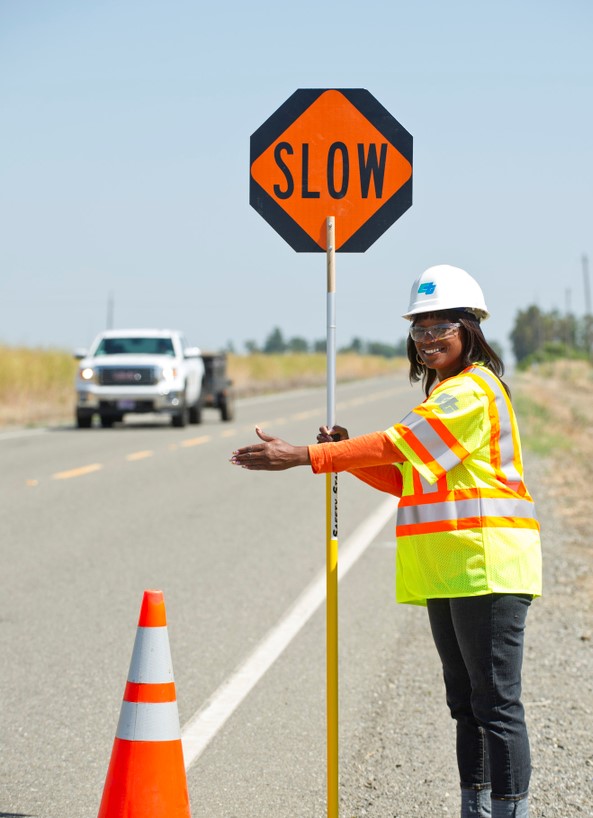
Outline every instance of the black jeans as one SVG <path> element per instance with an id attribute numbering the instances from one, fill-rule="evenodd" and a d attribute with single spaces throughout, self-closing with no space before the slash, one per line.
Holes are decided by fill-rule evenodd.
<path id="1" fill-rule="evenodd" d="M 492 785 L 492 796 L 505 799 L 519 799 L 527 794 L 531 771 L 530 751 L 523 706 L 520 699 L 524 628 L 531 597 L 523 595 L 490 594 L 476 597 L 428 600 L 428 612 L 432 633 L 443 667 L 447 701 L 452 716 L 457 722 L 457 760 L 462 787 L 479 788 Z"/>

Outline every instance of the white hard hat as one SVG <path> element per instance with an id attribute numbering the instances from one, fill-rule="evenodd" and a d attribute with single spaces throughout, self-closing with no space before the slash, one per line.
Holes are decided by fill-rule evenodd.
<path id="1" fill-rule="evenodd" d="M 409 319 L 418 314 L 453 309 L 465 310 L 472 313 L 479 319 L 487 319 L 489 315 L 482 290 L 474 278 L 461 268 L 448 265 L 436 265 L 425 270 L 415 281 L 411 290 L 409 307 L 407 313 L 403 317 Z"/>

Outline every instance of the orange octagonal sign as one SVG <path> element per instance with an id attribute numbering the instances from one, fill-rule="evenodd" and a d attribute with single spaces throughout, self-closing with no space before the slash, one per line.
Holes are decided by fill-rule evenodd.
<path id="1" fill-rule="evenodd" d="M 363 89 L 299 89 L 251 137 L 250 203 L 297 252 L 326 252 L 326 221 L 328 216 L 335 217 L 335 250 L 343 252 L 363 252 L 412 205 L 412 137 L 370 93 Z"/>

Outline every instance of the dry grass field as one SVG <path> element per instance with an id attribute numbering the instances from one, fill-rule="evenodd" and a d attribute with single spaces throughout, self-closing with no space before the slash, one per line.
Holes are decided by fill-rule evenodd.
<path id="1" fill-rule="evenodd" d="M 538 368 L 516 376 L 513 383 L 513 399 L 519 415 L 523 447 L 545 458 L 549 464 L 546 474 L 546 480 L 559 500 L 557 512 L 570 520 L 570 526 L 578 533 L 580 541 L 593 553 L 590 544 L 591 513 L 590 487 L 593 480 L 593 367 L 585 361 L 559 361 L 552 364 L 541 364 Z"/>
<path id="2" fill-rule="evenodd" d="M 238 396 L 244 396 L 288 389 L 325 385 L 326 381 L 326 357 L 322 354 L 297 354 L 275 355 L 254 354 L 247 356 L 229 355 L 228 370 Z M 341 382 L 385 375 L 399 371 L 407 371 L 407 361 L 400 358 L 388 359 L 377 356 L 368 356 L 350 353 L 337 355 L 336 366 L 337 380 Z"/>
<path id="3" fill-rule="evenodd" d="M 528 372 L 516 374 L 513 379 L 513 401 L 521 420 L 523 445 L 544 457 L 553 457 L 562 464 L 570 460 L 570 468 L 561 465 L 558 472 L 569 472 L 557 481 L 568 491 L 568 484 L 581 482 L 582 475 L 590 478 L 593 464 L 593 368 L 584 361 L 560 361 L 553 364 L 542 364 Z M 0 426 L 12 425 L 29 426 L 71 419 L 74 403 L 74 381 L 77 363 L 69 353 L 59 350 L 0 346 Z M 244 355 L 229 354 L 228 371 L 238 397 L 310 386 L 323 386 L 326 381 L 326 360 L 324 354 Z M 407 371 L 407 360 L 399 358 L 391 359 L 353 354 L 337 355 L 337 381 L 347 381 Z"/>
<path id="4" fill-rule="evenodd" d="M 0 426 L 31 426 L 57 422 L 73 416 L 73 387 L 76 370 L 76 362 L 71 355 L 59 350 L 0 346 Z"/>
<path id="5" fill-rule="evenodd" d="M 32 426 L 71 421 L 74 413 L 74 385 L 77 363 L 66 351 L 0 346 L 0 427 L 13 426 Z M 238 397 L 324 384 L 326 379 L 326 360 L 323 354 L 250 355 L 242 356 L 230 354 L 228 358 L 228 371 Z M 377 376 L 407 368 L 403 359 L 387 359 L 376 356 L 364 356 L 353 354 L 337 355 L 337 378 L 341 381 Z"/>

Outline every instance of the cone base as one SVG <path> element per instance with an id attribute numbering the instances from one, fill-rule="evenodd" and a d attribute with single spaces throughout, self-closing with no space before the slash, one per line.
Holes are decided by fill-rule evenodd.
<path id="1" fill-rule="evenodd" d="M 191 818 L 181 740 L 161 742 L 147 742 L 131 741 L 115 738 L 102 798 L 98 818 Z"/>

